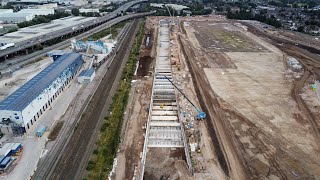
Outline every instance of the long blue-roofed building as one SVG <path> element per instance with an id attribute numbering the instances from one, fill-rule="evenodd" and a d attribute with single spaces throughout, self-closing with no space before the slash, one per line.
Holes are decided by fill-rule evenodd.
<path id="1" fill-rule="evenodd" d="M 1 132 L 9 134 L 22 134 L 28 131 L 33 124 L 44 112 L 64 89 L 79 71 L 83 63 L 82 54 L 72 52 L 63 55 L 56 60 L 38 74 L 1 102 L 0 103 L 0 122 Z"/>

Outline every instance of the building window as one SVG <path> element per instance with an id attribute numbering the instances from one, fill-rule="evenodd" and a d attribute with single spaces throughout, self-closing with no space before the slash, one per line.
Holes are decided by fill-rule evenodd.
<path id="1" fill-rule="evenodd" d="M 17 113 L 14 113 L 14 115 L 17 115 Z"/>
<path id="2" fill-rule="evenodd" d="M 31 119 L 31 125 L 33 125 L 33 121 Z"/>
<path id="3" fill-rule="evenodd" d="M 29 130 L 29 124 L 27 122 L 27 127 Z"/>
<path id="4" fill-rule="evenodd" d="M 15 119 L 19 119 L 19 116 L 15 116 Z"/>

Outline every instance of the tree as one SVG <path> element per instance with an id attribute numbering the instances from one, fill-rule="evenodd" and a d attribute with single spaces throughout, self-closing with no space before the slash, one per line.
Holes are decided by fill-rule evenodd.
<path id="1" fill-rule="evenodd" d="M 309 8 L 313 8 L 318 4 L 314 1 L 310 1 L 308 5 L 309 5 Z"/>
<path id="2" fill-rule="evenodd" d="M 78 8 L 73 8 L 71 11 L 72 15 L 77 16 L 79 16 L 80 12 Z"/>
<path id="3" fill-rule="evenodd" d="M 297 30 L 299 32 L 303 32 L 304 30 L 304 26 L 299 26 Z"/>

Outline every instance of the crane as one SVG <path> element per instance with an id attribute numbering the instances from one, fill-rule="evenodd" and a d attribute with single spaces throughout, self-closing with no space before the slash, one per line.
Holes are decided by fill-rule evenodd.
<path id="1" fill-rule="evenodd" d="M 164 75 L 165 78 L 179 91 L 190 103 L 196 110 L 198 114 L 197 117 L 199 119 L 205 119 L 206 117 L 206 113 L 202 111 L 192 102 L 191 101 L 176 85 L 166 76 Z"/>

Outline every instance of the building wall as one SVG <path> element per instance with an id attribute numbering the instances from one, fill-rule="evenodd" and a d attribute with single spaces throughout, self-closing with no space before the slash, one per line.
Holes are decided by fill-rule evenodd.
<path id="1" fill-rule="evenodd" d="M 64 90 L 66 85 L 70 82 L 81 67 L 82 63 L 83 63 L 81 58 L 80 58 L 76 61 L 68 68 L 50 85 L 35 99 L 22 111 L 23 123 L 24 121 L 23 126 L 27 128 L 28 130 L 28 126 L 32 125 L 44 112 L 48 108 L 50 108 L 51 104 L 60 93 Z"/>
<path id="2" fill-rule="evenodd" d="M 80 76 L 77 78 L 79 83 L 84 83 L 84 84 L 92 82 L 95 76 L 95 72 L 93 72 L 93 73 L 90 77 L 86 76 Z"/>
<path id="3" fill-rule="evenodd" d="M 13 9 L 0 9 L 0 14 L 9 13 L 13 13 Z"/>
<path id="4" fill-rule="evenodd" d="M 20 111 L 16 111 L 4 110 L 0 110 L 0 113 L 1 121 L 8 119 L 15 121 L 18 125 L 19 124 L 23 123 L 23 120 L 22 115 Z"/>
<path id="5" fill-rule="evenodd" d="M 35 15 L 45 15 L 54 14 L 54 9 L 23 9 L 18 12 L 20 13 L 31 13 Z"/>
<path id="6" fill-rule="evenodd" d="M 58 78 L 50 84 L 47 88 L 42 91 L 38 97 L 33 100 L 30 104 L 21 111 L 0 110 L 0 120 L 8 119 L 8 118 L 16 124 L 20 125 L 21 127 L 25 127 L 26 133 L 28 130 L 38 119 L 51 105 L 52 103 L 65 88 L 67 85 L 74 77 L 79 71 L 83 63 L 83 59 L 80 55 L 79 58 L 72 63 L 69 67 L 64 70 Z M 0 127 L 5 130 L 8 126 L 5 124 L 1 124 Z M 6 134 L 6 132 L 1 131 Z"/>
<path id="7" fill-rule="evenodd" d="M 82 13 L 95 12 L 99 13 L 99 9 L 79 9 L 79 12 Z"/>
<path id="8" fill-rule="evenodd" d="M 22 13 L 7 13 L 5 14 L 0 14 L 0 21 L 7 23 L 17 23 L 26 21 L 30 21 L 34 18 L 34 14 L 29 14 L 31 13 L 26 14 Z"/>

